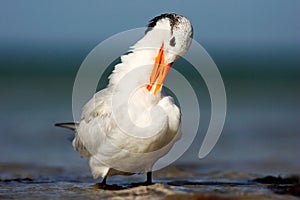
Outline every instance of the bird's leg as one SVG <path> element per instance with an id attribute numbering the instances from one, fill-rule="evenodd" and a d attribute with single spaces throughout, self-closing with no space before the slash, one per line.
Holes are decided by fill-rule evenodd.
<path id="1" fill-rule="evenodd" d="M 135 183 L 129 184 L 132 186 L 130 187 L 145 186 L 152 185 L 153 184 L 152 179 L 152 172 L 150 171 L 151 172 L 147 172 L 146 177 L 146 181 L 141 183 L 139 182 L 140 183 Z"/>
<path id="2" fill-rule="evenodd" d="M 106 186 L 106 184 L 107 174 L 103 179 L 101 183 L 101 185 Z"/>
<path id="3" fill-rule="evenodd" d="M 152 171 L 148 172 L 147 173 L 147 178 L 145 183 L 148 185 L 151 185 L 153 183 L 152 180 Z"/>
<path id="4" fill-rule="evenodd" d="M 109 186 L 106 184 L 107 175 L 103 178 L 102 182 L 96 183 L 94 186 L 94 188 L 99 189 L 105 189 Z"/>

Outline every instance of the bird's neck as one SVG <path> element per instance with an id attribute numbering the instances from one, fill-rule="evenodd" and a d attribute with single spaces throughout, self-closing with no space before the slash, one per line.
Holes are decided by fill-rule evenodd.
<path id="1" fill-rule="evenodd" d="M 155 58 L 157 51 L 152 49 L 135 49 L 133 48 L 132 52 L 126 55 L 121 56 L 121 63 L 117 64 L 115 68 L 109 78 L 110 79 L 108 87 L 112 92 L 114 94 L 118 94 L 122 100 L 129 101 L 133 104 L 148 108 L 157 103 L 161 98 L 161 91 L 158 91 L 156 95 L 151 94 L 147 89 L 147 86 L 150 82 L 150 77 L 152 70 L 154 66 Z"/>
<path id="2" fill-rule="evenodd" d="M 147 87 L 150 83 L 150 77 L 153 69 L 155 65 L 155 60 L 161 47 L 162 43 L 162 39 L 154 36 L 155 32 L 151 30 L 151 34 L 147 34 L 140 40 L 136 44 L 132 46 L 131 51 L 129 54 L 121 56 L 121 63 L 117 64 L 115 68 L 109 78 L 109 83 L 108 88 L 113 91 L 121 95 L 123 100 L 130 98 L 133 105 L 140 104 L 139 106 L 146 107 L 148 108 L 158 103 L 161 98 L 161 88 L 157 91 L 155 95 L 151 91 L 148 91 Z M 154 84 L 152 88 L 157 88 Z"/>
<path id="3" fill-rule="evenodd" d="M 157 55 L 160 48 L 161 43 L 157 42 L 157 47 L 151 47 L 147 47 L 147 43 L 149 43 L 149 38 L 143 38 L 135 44 L 132 48 L 130 53 L 126 55 L 121 56 L 121 63 L 117 64 L 115 68 L 109 78 L 110 79 L 109 84 L 109 88 L 123 88 L 125 85 L 133 90 L 134 90 L 140 87 L 146 87 L 150 83 L 150 79 L 151 73 L 155 64 L 155 59 Z"/>

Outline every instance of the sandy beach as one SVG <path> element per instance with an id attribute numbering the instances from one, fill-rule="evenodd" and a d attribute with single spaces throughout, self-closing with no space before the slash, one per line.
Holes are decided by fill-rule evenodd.
<path id="1" fill-rule="evenodd" d="M 0 199 L 147 199 L 248 199 L 299 199 L 300 195 L 300 180 L 299 176 L 293 175 L 294 176 L 282 175 L 283 178 L 272 176 L 264 177 L 260 174 L 256 174 L 236 172 L 228 170 L 221 171 L 209 169 L 214 167 L 207 165 L 201 166 L 191 165 L 185 165 L 167 168 L 154 173 L 154 184 L 148 186 L 138 185 L 137 183 L 142 182 L 144 177 L 140 175 L 125 177 L 114 177 L 108 182 L 109 186 L 104 189 L 98 187 L 97 181 L 93 180 L 86 169 L 78 169 L 68 170 L 58 167 L 46 167 L 30 165 L 14 164 L 0 164 L 0 168 L 1 172 L 0 177 Z"/>

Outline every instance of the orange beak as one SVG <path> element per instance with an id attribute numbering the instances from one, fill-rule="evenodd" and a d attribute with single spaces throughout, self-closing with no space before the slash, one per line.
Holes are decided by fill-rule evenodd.
<path id="1" fill-rule="evenodd" d="M 167 75 L 172 63 L 168 64 L 165 64 L 164 45 L 163 43 L 156 57 L 155 62 L 150 78 L 150 84 L 147 85 L 147 89 L 150 93 L 152 91 L 154 95 L 160 90 Z"/>

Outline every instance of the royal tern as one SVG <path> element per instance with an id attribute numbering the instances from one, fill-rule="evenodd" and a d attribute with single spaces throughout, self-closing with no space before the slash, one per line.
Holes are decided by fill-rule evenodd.
<path id="1" fill-rule="evenodd" d="M 91 171 L 94 178 L 103 177 L 102 185 L 105 185 L 107 176 L 120 175 L 128 175 L 136 173 L 147 173 L 147 178 L 146 183 L 152 183 L 152 168 L 156 161 L 169 152 L 176 141 L 180 138 L 181 132 L 180 128 L 181 120 L 180 109 L 175 104 L 172 97 L 162 95 L 162 88 L 163 83 L 171 66 L 175 60 L 186 53 L 190 46 L 192 40 L 193 32 L 192 26 L 188 19 L 183 16 L 174 13 L 170 14 L 163 14 L 152 19 L 149 23 L 144 36 L 135 44 L 131 48 L 128 54 L 121 56 L 121 62 L 117 64 L 109 78 L 109 83 L 106 88 L 96 93 L 90 101 L 84 106 L 80 121 L 77 123 L 60 123 L 55 125 L 58 126 L 75 130 L 75 136 L 72 143 L 75 150 L 79 152 L 81 156 L 88 157 Z"/>

